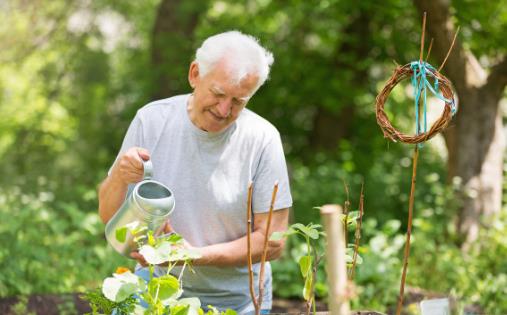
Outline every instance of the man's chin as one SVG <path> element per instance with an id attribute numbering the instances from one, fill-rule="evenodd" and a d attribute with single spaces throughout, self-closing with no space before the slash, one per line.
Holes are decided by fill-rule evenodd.
<path id="1" fill-rule="evenodd" d="M 230 124 L 220 123 L 212 123 L 208 125 L 206 129 L 207 132 L 216 133 L 222 132 L 223 131 L 228 128 Z"/>

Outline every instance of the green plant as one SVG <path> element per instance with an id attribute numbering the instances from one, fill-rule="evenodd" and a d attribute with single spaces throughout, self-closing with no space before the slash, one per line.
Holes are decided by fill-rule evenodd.
<path id="1" fill-rule="evenodd" d="M 38 194 L 28 194 L 15 185 L 6 190 L 0 189 L 0 240 L 2 244 L 0 251 L 0 297 L 41 293 L 57 294 L 82 291 L 99 284 L 100 279 L 110 272 L 115 266 L 132 264 L 131 260 L 115 255 L 112 249 L 104 245 L 104 226 L 96 212 L 86 211 L 86 209 L 93 209 L 89 203 L 94 203 L 95 191 L 89 190 L 83 192 L 82 199 L 93 200 L 80 205 L 76 202 L 68 203 L 57 200 L 47 185 L 41 185 Z"/>
<path id="2" fill-rule="evenodd" d="M 118 241 L 125 242 L 125 233 L 130 233 L 135 236 L 139 247 L 139 252 L 148 264 L 150 280 L 146 281 L 126 268 L 118 268 L 112 277 L 106 278 L 103 282 L 101 290 L 89 292 L 85 297 L 90 303 L 93 315 L 109 314 L 113 311 L 117 314 L 170 315 L 204 315 L 199 298 L 181 298 L 183 291 L 181 281 L 183 273 L 192 260 L 201 257 L 197 251 L 185 247 L 183 238 L 179 235 L 174 233 L 164 237 L 154 237 L 152 231 L 140 229 L 135 222 L 117 230 L 116 237 Z M 236 311 L 230 310 L 220 312 L 209 305 L 207 315 L 235 315 Z M 155 265 L 163 265 L 167 266 L 166 274 L 154 278 L 154 271 Z M 170 272 L 178 264 L 183 264 L 179 276 L 174 276 Z"/>
<path id="3" fill-rule="evenodd" d="M 299 235 L 305 240 L 306 248 L 305 254 L 298 259 L 299 268 L 304 281 L 303 296 L 306 302 L 307 314 L 309 314 L 313 305 L 313 312 L 316 313 L 315 304 L 315 286 L 318 267 L 319 263 L 323 256 L 317 249 L 317 242 L 320 236 L 325 234 L 321 231 L 322 227 L 321 225 L 311 223 L 306 226 L 300 223 L 292 224 L 285 232 L 274 232 L 271 237 L 272 240 L 279 240 L 287 236 L 294 235 Z"/>
<path id="4" fill-rule="evenodd" d="M 11 311 L 14 315 L 35 315 L 35 312 L 31 311 L 28 311 L 28 304 L 29 300 L 28 296 L 23 295 L 19 297 L 17 303 L 12 306 Z"/>

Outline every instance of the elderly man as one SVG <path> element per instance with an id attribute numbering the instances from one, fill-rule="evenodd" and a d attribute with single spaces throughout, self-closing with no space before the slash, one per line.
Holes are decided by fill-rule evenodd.
<path id="1" fill-rule="evenodd" d="M 246 228 L 247 187 L 250 180 L 254 182 L 252 205 L 254 219 L 252 235 L 252 254 L 254 262 L 260 262 L 269 205 L 274 182 L 279 181 L 279 190 L 272 220 L 272 231 L 284 231 L 287 227 L 289 209 L 292 205 L 285 159 L 279 133 L 270 123 L 244 106 L 268 77 L 273 58 L 254 38 L 236 31 L 216 35 L 206 39 L 196 53 L 196 59 L 190 65 L 188 79 L 194 92 L 153 102 L 140 109 L 129 127 L 118 156 L 107 177 L 101 185 L 99 193 L 99 214 L 106 223 L 120 206 L 132 184 L 142 180 L 144 160 L 152 159 L 154 169 L 154 178 L 172 189 L 176 199 L 176 207 L 170 219 L 174 231 L 182 235 L 187 242 L 202 253 L 202 258 L 193 261 L 195 273 L 186 272 L 183 277 L 184 295 L 200 297 L 203 306 L 210 304 L 222 309 L 231 308 L 241 313 L 250 313 L 253 309 L 249 292 Z M 267 312 L 271 307 L 271 271 L 268 263 L 265 278 L 265 294 L 262 309 Z M 283 241 L 269 241 L 268 260 L 276 259 L 282 253 Z M 260 264 L 254 264 L 254 272 L 257 279 Z M 139 254 L 132 254 L 135 259 L 142 260 Z"/>

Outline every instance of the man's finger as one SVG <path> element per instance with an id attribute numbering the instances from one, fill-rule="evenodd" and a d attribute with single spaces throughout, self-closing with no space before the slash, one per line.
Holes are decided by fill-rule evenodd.
<path id="1" fill-rule="evenodd" d="M 150 156 L 149 151 L 143 148 L 138 148 L 137 151 L 139 156 L 142 160 L 146 161 L 150 159 Z"/>
<path id="2" fill-rule="evenodd" d="M 278 241 L 269 240 L 268 243 L 268 247 L 273 248 L 277 248 L 282 246 L 282 242 Z"/>
<path id="3" fill-rule="evenodd" d="M 171 233 L 175 232 L 174 231 L 171 225 L 170 224 L 169 220 L 168 220 L 165 222 L 164 229 L 163 229 L 165 234 Z"/>
<path id="4" fill-rule="evenodd" d="M 136 260 L 144 267 L 146 267 L 148 265 L 146 261 L 142 255 L 140 253 L 136 252 L 132 252 L 131 251 L 130 256 Z"/>

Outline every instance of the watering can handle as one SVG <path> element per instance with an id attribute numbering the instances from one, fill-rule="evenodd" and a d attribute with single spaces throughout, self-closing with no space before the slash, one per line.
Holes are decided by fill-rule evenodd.
<path id="1" fill-rule="evenodd" d="M 151 179 L 153 176 L 153 165 L 151 161 L 152 160 L 146 160 L 148 161 L 143 161 L 144 172 L 143 175 L 143 179 Z"/>

